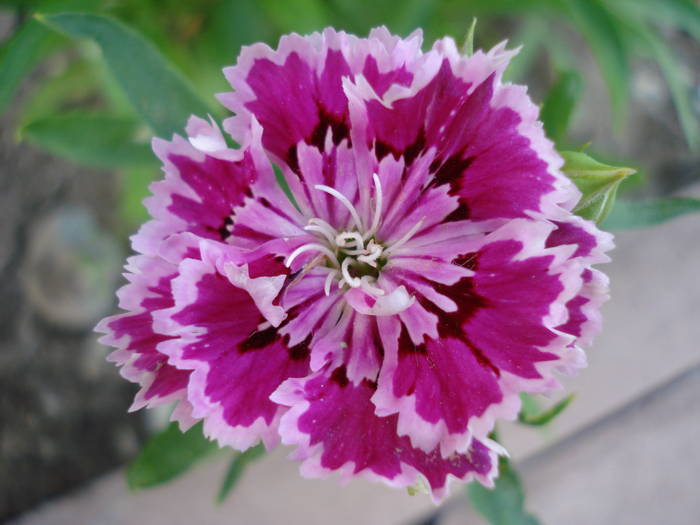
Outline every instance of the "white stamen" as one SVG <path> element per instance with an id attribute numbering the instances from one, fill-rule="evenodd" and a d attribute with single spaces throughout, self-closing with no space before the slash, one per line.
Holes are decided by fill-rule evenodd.
<path id="1" fill-rule="evenodd" d="M 331 195 L 336 198 L 347 208 L 350 213 L 354 223 L 357 228 L 361 231 L 363 228 L 361 220 L 357 211 L 353 205 L 348 198 L 333 188 L 328 186 L 319 184 L 314 186 L 317 190 L 323 191 Z"/>
<path id="2" fill-rule="evenodd" d="M 310 231 L 315 231 L 320 233 L 330 241 L 328 242 L 334 243 L 337 235 L 337 231 L 329 224 L 325 221 L 319 218 L 313 218 L 308 221 L 308 225 L 304 227 L 305 230 Z"/>
<path id="3" fill-rule="evenodd" d="M 266 321 L 261 323 L 257 326 L 257 331 L 263 331 L 271 327 L 273 325 L 269 322 Z"/>
<path id="4" fill-rule="evenodd" d="M 307 251 L 311 250 L 315 250 L 323 253 L 328 256 L 329 260 L 337 265 L 337 260 L 335 254 L 327 247 L 323 245 L 316 243 L 308 243 L 310 244 L 303 245 L 294 250 L 287 258 L 285 261 L 285 266 L 290 267 L 295 258 L 301 254 Z"/>
<path id="5" fill-rule="evenodd" d="M 396 242 L 385 250 L 384 253 L 387 254 L 391 251 L 395 250 L 410 240 L 418 231 L 421 227 L 426 217 L 423 217 L 402 237 Z"/>
<path id="6" fill-rule="evenodd" d="M 347 247 L 348 245 L 347 241 L 354 241 L 354 250 L 359 250 L 358 254 L 359 253 L 365 253 L 364 242 L 363 237 L 357 232 L 344 232 L 337 235 L 335 239 L 335 242 L 338 247 L 343 248 Z"/>
<path id="7" fill-rule="evenodd" d="M 371 277 L 369 276 L 363 276 L 360 280 L 360 286 L 363 290 L 371 295 L 380 296 L 384 295 L 385 291 L 378 287 L 372 285 L 369 281 Z"/>
<path id="8" fill-rule="evenodd" d="M 373 243 L 375 241 L 370 241 L 366 251 L 371 252 L 368 254 L 364 254 L 357 257 L 358 261 L 364 262 L 375 268 L 377 267 L 377 259 L 383 254 L 383 249 L 381 245 Z"/>
<path id="9" fill-rule="evenodd" d="M 325 280 L 324 287 L 324 291 L 326 296 L 329 296 L 330 294 L 332 282 L 334 278 L 338 273 L 338 271 L 336 270 L 331 270 L 328 274 Z"/>
<path id="10" fill-rule="evenodd" d="M 370 229 L 364 234 L 363 238 L 366 239 L 371 238 L 377 230 L 379 225 L 383 203 L 383 196 L 380 179 L 376 173 L 372 175 L 375 186 L 375 208 L 374 212 L 373 219 Z"/>
<path id="11" fill-rule="evenodd" d="M 344 280 L 350 287 L 356 288 L 361 286 L 361 278 L 351 276 L 349 272 L 349 266 L 352 261 L 350 258 L 345 258 L 341 266 L 341 273 Z"/>

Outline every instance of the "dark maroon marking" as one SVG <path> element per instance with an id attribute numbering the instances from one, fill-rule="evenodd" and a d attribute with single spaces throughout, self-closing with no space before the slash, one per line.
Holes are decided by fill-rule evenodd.
<path id="1" fill-rule="evenodd" d="M 403 322 L 401 326 L 401 331 L 398 344 L 399 348 L 399 356 L 405 356 L 411 354 L 421 354 L 426 355 L 427 351 L 426 347 L 424 343 L 419 345 L 414 344 L 410 337 L 406 328 Z"/>
<path id="2" fill-rule="evenodd" d="M 460 188 L 461 178 L 464 172 L 472 164 L 473 157 L 462 158 L 460 153 L 449 158 L 440 165 L 439 160 L 434 160 L 430 167 L 430 171 L 435 173 L 432 185 L 436 187 L 445 184 L 450 184 L 450 193 L 456 193 Z"/>
<path id="3" fill-rule="evenodd" d="M 383 142 L 377 140 L 375 143 L 375 154 L 379 162 L 385 157 L 392 151 L 390 146 Z"/>
<path id="4" fill-rule="evenodd" d="M 446 216 L 443 222 L 452 222 L 469 219 L 470 215 L 470 211 L 469 206 L 465 203 L 460 203 L 456 209 Z"/>
<path id="5" fill-rule="evenodd" d="M 336 146 L 344 139 L 349 139 L 349 127 L 344 118 L 339 118 L 328 113 L 323 108 L 318 107 L 318 117 L 319 121 L 307 142 L 312 145 L 316 146 L 320 151 L 324 151 L 325 141 L 328 129 L 332 129 L 332 134 L 333 142 Z"/>
<path id="6" fill-rule="evenodd" d="M 421 152 L 425 150 L 426 141 L 425 138 L 425 133 L 423 128 L 421 128 L 416 139 L 414 143 L 407 147 L 403 154 L 405 161 L 406 166 L 411 165 Z"/>
<path id="7" fill-rule="evenodd" d="M 223 225 L 216 230 L 220 236 L 222 241 L 224 241 L 230 237 L 233 233 L 227 228 L 233 225 L 233 219 L 229 216 L 224 219 Z"/>
<path id="8" fill-rule="evenodd" d="M 298 175 L 300 175 L 300 171 L 298 162 L 297 151 L 297 144 L 293 144 L 288 150 L 285 157 L 285 161 L 288 166 L 292 171 Z"/>
<path id="9" fill-rule="evenodd" d="M 459 255 L 452 260 L 452 264 L 454 264 L 463 267 L 472 271 L 476 271 L 478 264 L 479 254 L 476 252 L 470 252 L 468 253 Z"/>
<path id="10" fill-rule="evenodd" d="M 403 156 L 406 166 L 410 166 L 419 155 L 419 154 L 425 150 L 426 143 L 424 130 L 421 128 L 414 142 L 402 151 L 393 147 L 386 143 L 375 139 L 375 154 L 378 160 L 380 161 L 390 153 L 397 160 Z"/>
<path id="11" fill-rule="evenodd" d="M 330 376 L 330 380 L 336 382 L 340 387 L 344 387 L 348 385 L 349 381 L 347 377 L 346 368 L 344 365 L 335 369 Z"/>
<path id="12" fill-rule="evenodd" d="M 252 334 L 245 340 L 238 345 L 238 348 L 241 353 L 264 348 L 272 344 L 278 336 L 277 329 L 273 327 L 270 327 L 261 331 L 257 331 Z M 265 321 L 265 319 L 261 317 L 260 321 L 261 323 Z"/>
<path id="13" fill-rule="evenodd" d="M 302 361 L 308 358 L 310 354 L 310 344 L 312 337 L 310 334 L 305 340 L 298 344 L 288 349 L 288 352 L 291 360 L 296 361 Z M 289 340 L 289 336 L 287 334 L 285 337 L 285 343 Z"/>

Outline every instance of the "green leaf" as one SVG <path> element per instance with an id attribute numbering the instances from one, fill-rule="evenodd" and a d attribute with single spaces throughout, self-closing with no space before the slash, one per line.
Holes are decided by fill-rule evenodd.
<path id="1" fill-rule="evenodd" d="M 106 168 L 121 168 L 135 166 L 154 165 L 156 160 L 149 144 L 135 141 L 139 128 L 138 123 L 131 119 L 102 114 L 72 113 L 71 114 L 47 117 L 27 124 L 20 132 L 22 136 L 27 137 L 32 143 L 57 155 L 81 164 Z"/>
<path id="2" fill-rule="evenodd" d="M 667 199 L 643 202 L 625 201 L 619 201 L 610 215 L 603 223 L 604 228 L 612 230 L 620 230 L 642 228 L 656 225 L 687 214 L 700 212 L 700 199 L 683 198 Z"/>
<path id="3" fill-rule="evenodd" d="M 225 500 L 239 480 L 249 464 L 262 457 L 265 452 L 264 445 L 260 444 L 241 453 L 238 453 L 232 458 L 217 496 L 217 503 L 221 503 Z"/>
<path id="4" fill-rule="evenodd" d="M 545 97 L 540 115 L 540 117 L 543 122 L 546 134 L 556 143 L 560 143 L 564 139 L 578 99 L 579 99 L 582 89 L 582 81 L 580 75 L 574 71 L 564 71 L 559 74 L 554 85 Z"/>
<path id="5" fill-rule="evenodd" d="M 520 423 L 533 426 L 543 426 L 551 421 L 568 407 L 575 397 L 574 392 L 558 402 L 549 409 L 539 413 L 533 414 L 532 412 L 524 410 L 519 414 L 518 419 Z"/>
<path id="6" fill-rule="evenodd" d="M 622 122 L 624 116 L 630 76 L 627 54 L 619 31 L 617 22 L 613 16 L 601 0 L 567 0 L 572 19 L 586 39 L 597 60 L 609 91 L 612 108 L 618 124 Z"/>
<path id="7" fill-rule="evenodd" d="M 576 185 L 582 193 L 581 199 L 573 211 L 580 216 L 598 223 L 604 220 L 612 209 L 618 188 L 621 182 L 636 171 L 631 168 L 610 166 L 599 162 L 582 152 L 560 152 L 565 161 L 563 171 Z"/>
<path id="8" fill-rule="evenodd" d="M 154 486 L 169 481 L 184 472 L 196 462 L 218 449 L 216 443 L 209 441 L 203 436 L 201 423 L 196 425 L 183 434 L 179 429 L 177 423 L 171 423 L 165 430 L 155 435 L 149 440 L 136 458 L 129 466 L 127 472 L 127 481 L 130 489 L 140 489 Z"/>
<path id="9" fill-rule="evenodd" d="M 3 45 L 0 60 L 0 113 L 7 105 L 11 101 L 20 82 L 58 41 L 57 37 L 36 21 L 31 20 L 20 28 L 10 40 Z"/>
<path id="10" fill-rule="evenodd" d="M 501 457 L 499 463 L 499 474 L 493 489 L 488 489 L 478 483 L 474 482 L 468 485 L 468 494 L 473 507 L 492 525 L 539 525 L 538 520 L 524 509 L 524 495 L 522 486 L 519 476 L 510 463 L 506 458 Z"/>
<path id="11" fill-rule="evenodd" d="M 195 93 L 185 78 L 167 62 L 157 49 L 135 32 L 117 20 L 105 16 L 85 13 L 64 13 L 55 15 L 36 17 L 48 25 L 75 38 L 91 39 L 100 46 L 106 62 L 115 78 L 125 92 L 137 112 L 153 129 L 160 136 L 168 137 L 184 128 L 188 117 L 192 114 L 203 116 L 210 112 L 209 108 Z"/>

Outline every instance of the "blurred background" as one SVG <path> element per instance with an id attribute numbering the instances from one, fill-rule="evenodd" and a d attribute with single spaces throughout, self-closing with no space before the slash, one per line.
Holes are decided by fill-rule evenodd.
<path id="1" fill-rule="evenodd" d="M 480 523 L 460 490 L 437 514 L 425 495 L 414 496 L 358 481 L 343 489 L 334 483 L 302 480 L 280 450 L 251 465 L 231 496 L 219 507 L 213 503 L 226 466 L 226 452 L 217 453 L 171 484 L 133 493 L 127 489 L 123 467 L 137 454 L 148 435 L 165 425 L 167 412 L 126 414 L 136 388 L 119 377 L 92 329 L 97 320 L 113 311 L 123 258 L 129 254 L 128 236 L 147 218 L 141 202 L 160 169 L 148 147 L 151 135 L 165 133 L 135 107 L 109 60 L 110 43 L 98 38 L 71 39 L 41 22 L 54 12 L 87 11 L 119 19 L 152 45 L 202 100 L 200 107 L 219 119 L 227 115 L 212 94 L 229 90 L 220 69 L 235 62 L 241 46 L 262 40 L 274 46 L 281 33 L 307 33 L 329 25 L 364 36 L 372 26 L 385 25 L 402 36 L 423 27 L 426 47 L 445 34 L 462 42 L 473 17 L 478 17 L 475 47 L 488 48 L 503 40 L 523 48 L 506 73 L 508 80 L 527 84 L 542 113 L 548 135 L 563 149 L 578 149 L 590 142 L 587 151 L 609 164 L 632 166 L 639 171 L 619 188 L 619 208 L 604 225 L 618 233 L 614 262 L 603 269 L 611 275 L 613 299 L 605 308 L 606 331 L 590 351 L 590 368 L 565 385 L 578 396 L 569 409 L 544 431 L 505 425 L 502 438 L 521 468 L 528 495 L 527 506 L 546 523 L 693 524 L 700 512 L 695 482 L 700 456 L 695 442 L 700 434 L 700 322 L 700 214 L 700 107 L 700 9 L 694 0 L 82 0 L 0 0 L 0 521 L 29 524 L 120 523 L 410 523 Z M 184 124 L 173 107 L 174 129 Z"/>

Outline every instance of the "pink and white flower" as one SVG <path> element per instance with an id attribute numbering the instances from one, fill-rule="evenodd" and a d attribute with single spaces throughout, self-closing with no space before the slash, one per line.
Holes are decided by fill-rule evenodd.
<path id="1" fill-rule="evenodd" d="M 502 73 L 513 54 L 502 46 L 464 58 L 449 37 L 422 53 L 419 31 L 402 40 L 380 27 L 363 39 L 330 29 L 309 36 L 285 35 L 275 51 L 260 43 L 243 49 L 237 65 L 224 71 L 235 91 L 219 98 L 234 114 L 222 126 L 242 148 L 230 150 L 217 124 L 193 117 L 187 127 L 188 139 L 154 140 L 154 149 L 164 163 L 165 179 L 154 184 L 147 206 L 153 218 L 132 239 L 137 255 L 126 266 L 130 282 L 119 293 L 124 313 L 104 320 L 99 327 L 127 378 L 142 385 L 134 408 L 178 400 L 175 416 L 184 426 L 203 419 L 206 436 L 242 450 L 262 440 L 269 449 L 279 442 L 294 445 L 305 476 L 363 476 L 404 487 L 424 477 L 436 501 L 444 497 L 449 478 L 492 484 L 501 447 L 488 438 L 496 419 L 515 419 L 520 407 L 519 393 L 545 393 L 560 388 L 557 374 L 571 374 L 586 364 L 582 349 L 600 329 L 599 307 L 607 296 L 607 278 L 590 265 L 607 261 L 612 237 L 571 212 L 581 194 L 561 172 L 562 161 L 543 133 L 537 110 L 522 87 L 501 82 Z M 294 198 L 289 198 L 276 179 L 273 165 L 277 165 Z"/>

